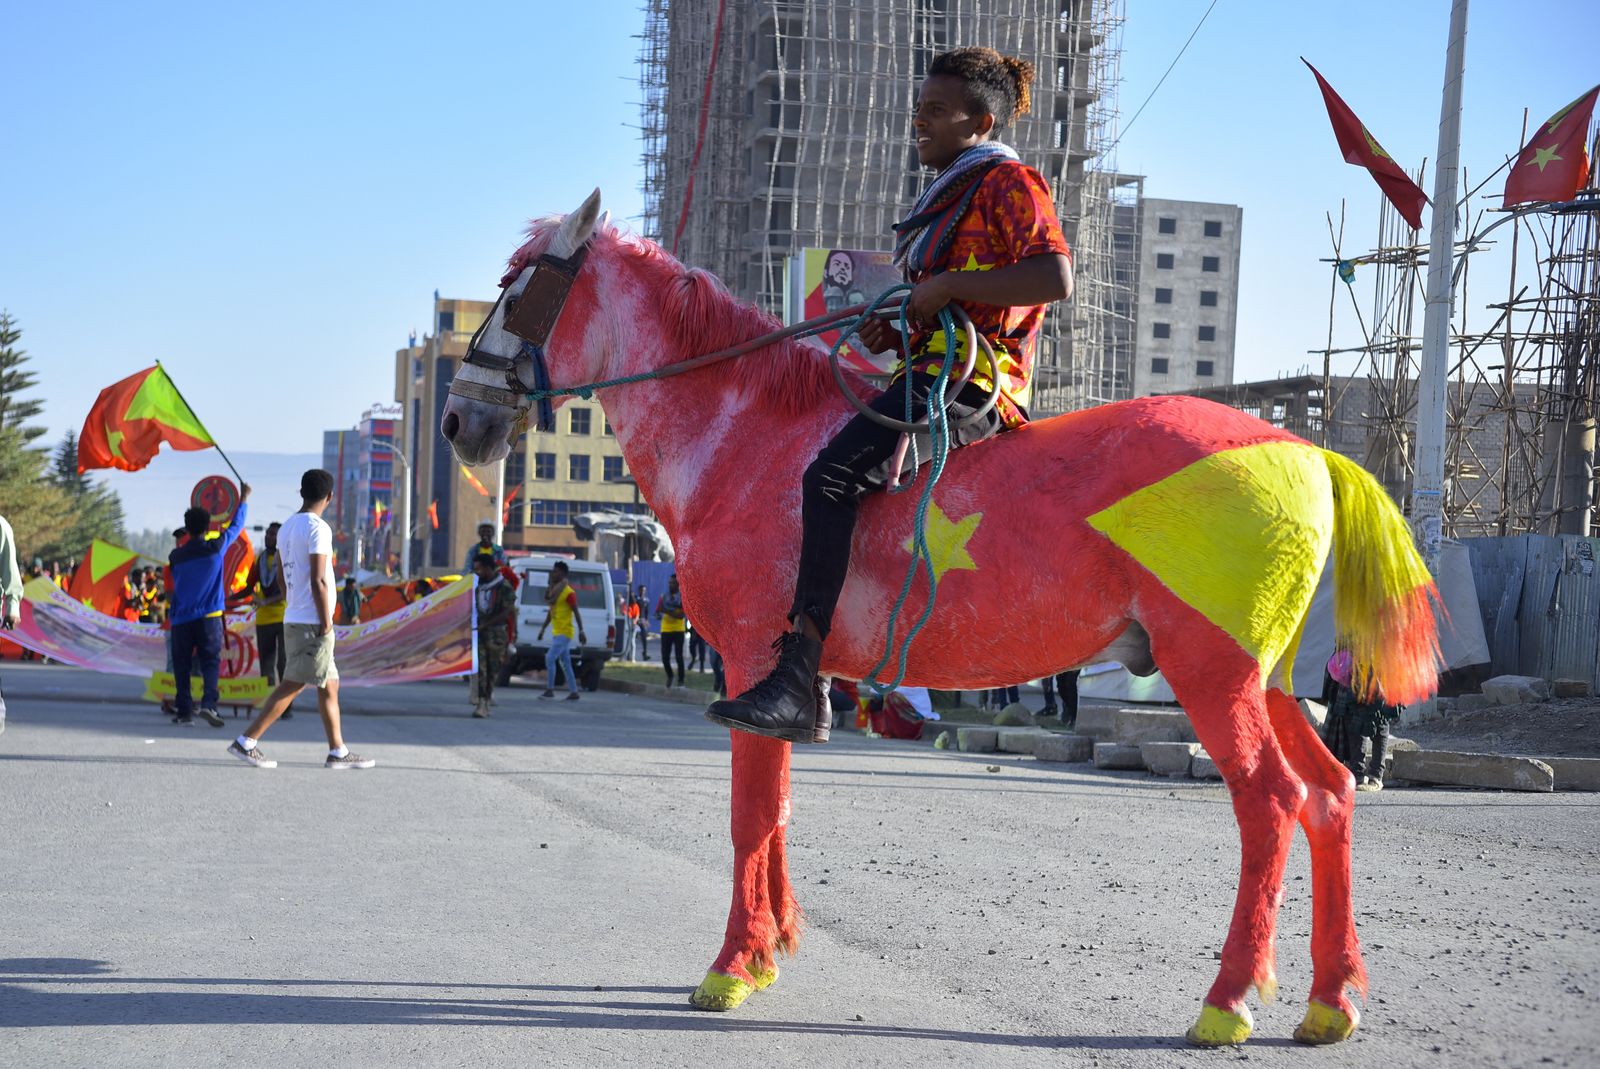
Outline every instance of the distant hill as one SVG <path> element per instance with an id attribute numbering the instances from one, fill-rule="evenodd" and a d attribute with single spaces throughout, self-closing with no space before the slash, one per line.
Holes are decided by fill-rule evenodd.
<path id="1" fill-rule="evenodd" d="M 183 511 L 189 506 L 190 494 L 195 484 L 206 475 L 218 474 L 233 477 L 215 450 L 176 452 L 164 449 L 148 468 L 138 472 L 105 471 L 93 473 L 119 494 L 130 533 L 151 528 L 169 531 L 181 525 Z M 245 452 L 228 454 L 253 488 L 251 526 L 287 517 L 299 508 L 299 481 L 304 470 L 321 465 L 321 453 L 281 453 Z"/>

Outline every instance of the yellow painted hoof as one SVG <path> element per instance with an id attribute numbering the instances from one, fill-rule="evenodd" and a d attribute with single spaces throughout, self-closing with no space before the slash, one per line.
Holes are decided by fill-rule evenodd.
<path id="1" fill-rule="evenodd" d="M 1250 1036 L 1253 1026 L 1253 1020 L 1249 1008 L 1242 1005 L 1237 1014 L 1204 1004 L 1198 1022 L 1186 1032 L 1186 1039 L 1192 1044 L 1205 1047 L 1215 1047 L 1242 1044 Z"/>
<path id="2" fill-rule="evenodd" d="M 727 1011 L 739 1007 L 757 989 L 750 984 L 738 978 L 710 970 L 700 985 L 692 994 L 689 1001 L 696 1008 L 712 1011 Z"/>
<path id="3" fill-rule="evenodd" d="M 768 968 L 764 969 L 757 966 L 751 966 L 746 970 L 754 982 L 754 990 L 763 991 L 770 987 L 779 977 L 779 968 L 775 964 Z"/>
<path id="4" fill-rule="evenodd" d="M 1359 1013 L 1353 1009 L 1349 1015 L 1315 1000 L 1309 1002 L 1306 1014 L 1294 1034 L 1294 1040 L 1311 1045 L 1327 1045 L 1345 1040 L 1354 1032 L 1359 1023 Z"/>

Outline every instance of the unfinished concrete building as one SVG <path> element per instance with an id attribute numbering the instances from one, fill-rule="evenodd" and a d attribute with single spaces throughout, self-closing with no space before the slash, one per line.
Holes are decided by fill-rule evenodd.
<path id="1" fill-rule="evenodd" d="M 1118 228 L 1136 234 L 1136 191 L 1124 177 L 1094 169 L 1114 126 L 1123 0 L 759 0 L 647 0 L 641 56 L 645 231 L 687 263 L 714 271 L 735 292 L 781 315 L 790 258 L 806 248 L 890 249 L 893 223 L 906 216 L 929 175 L 919 168 L 910 132 L 915 93 L 933 55 L 959 45 L 984 45 L 1029 60 L 1037 70 L 1033 107 L 1006 138 L 1050 182 L 1074 253 L 1077 281 L 1075 299 L 1054 311 L 1042 331 L 1033 403 L 1037 415 L 1064 411 L 1130 396 L 1134 284 L 1113 267 Z"/>

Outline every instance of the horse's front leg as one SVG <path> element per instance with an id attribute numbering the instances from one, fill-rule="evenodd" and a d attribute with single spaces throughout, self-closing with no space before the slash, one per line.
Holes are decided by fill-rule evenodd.
<path id="1" fill-rule="evenodd" d="M 723 948 L 690 1001 L 696 1008 L 725 1011 L 739 1006 L 750 994 L 771 984 L 778 974 L 773 955 L 778 950 L 792 951 L 798 937 L 799 913 L 788 884 L 782 832 L 789 815 L 789 743 L 735 731 L 731 733 L 732 755 L 731 828 L 734 856 L 732 899 Z"/>

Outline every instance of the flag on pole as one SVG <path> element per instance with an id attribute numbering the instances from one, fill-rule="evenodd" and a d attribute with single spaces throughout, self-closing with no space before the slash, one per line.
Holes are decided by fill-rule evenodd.
<path id="1" fill-rule="evenodd" d="M 477 492 L 486 497 L 492 496 L 487 488 L 472 472 L 468 467 L 463 464 L 460 467 L 461 472 L 467 481 Z"/>
<path id="2" fill-rule="evenodd" d="M 509 525 L 510 507 L 522 489 L 522 485 L 515 485 L 507 495 L 501 510 L 502 514 L 501 523 L 503 527 Z"/>
<path id="3" fill-rule="evenodd" d="M 439 528 L 438 508 L 438 502 L 435 500 L 429 503 L 427 510 L 427 514 L 431 525 L 431 529 L 436 530 Z"/>
<path id="4" fill-rule="evenodd" d="M 86 417 L 78 443 L 78 473 L 91 469 L 114 468 L 133 472 L 145 468 L 156 455 L 163 441 L 175 450 L 192 451 L 215 447 L 213 438 L 185 402 L 163 368 L 158 364 L 103 389 Z"/>
<path id="5" fill-rule="evenodd" d="M 1347 163 L 1365 167 L 1388 199 L 1413 230 L 1421 228 L 1421 208 L 1429 199 L 1410 177 L 1381 146 L 1318 71 L 1307 61 L 1301 57 L 1318 82 L 1343 157 Z"/>
<path id="6" fill-rule="evenodd" d="M 109 615 L 116 615 L 120 609 L 126 580 L 138 555 L 135 551 L 94 538 L 66 588 L 69 596 L 96 611 Z"/>
<path id="7" fill-rule="evenodd" d="M 1504 192 L 1503 207 L 1529 202 L 1561 202 L 1571 200 L 1588 181 L 1590 168 L 1586 142 L 1591 116 L 1600 92 L 1600 86 L 1596 86 L 1562 109 L 1537 128 L 1512 167 Z"/>

